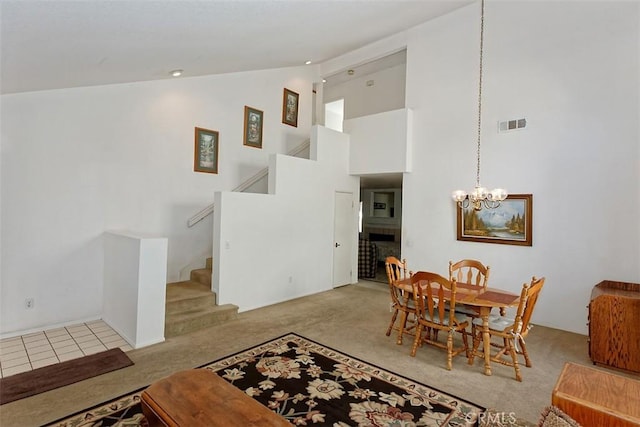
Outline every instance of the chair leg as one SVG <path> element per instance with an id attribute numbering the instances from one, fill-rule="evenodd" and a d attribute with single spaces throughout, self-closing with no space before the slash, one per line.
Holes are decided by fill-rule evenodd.
<path id="1" fill-rule="evenodd" d="M 397 317 L 398 313 L 398 309 L 396 308 L 393 313 L 389 326 L 386 333 L 386 336 L 390 336 L 392 329 Z"/>
<path id="2" fill-rule="evenodd" d="M 465 351 L 466 357 L 468 358 L 471 356 L 469 347 L 468 342 L 467 332 L 466 330 L 462 330 L 462 335 L 463 343 Z"/>
<path id="3" fill-rule="evenodd" d="M 451 370 L 452 368 L 452 360 L 453 340 L 453 332 L 451 329 L 448 333 L 447 340 L 447 370 Z"/>
<path id="4" fill-rule="evenodd" d="M 512 359 L 513 366 L 515 370 L 516 380 L 521 382 L 522 378 L 517 357 L 517 353 L 514 347 L 515 342 L 511 339 L 505 340 L 507 343 L 507 350 L 510 354 Z"/>
<path id="5" fill-rule="evenodd" d="M 402 345 L 403 338 L 404 332 L 406 326 L 407 318 L 407 313 L 406 311 L 402 311 L 399 328 L 397 341 L 397 345 Z"/>
<path id="6" fill-rule="evenodd" d="M 526 347 L 524 339 L 522 337 L 518 337 L 518 341 L 522 349 L 522 353 L 525 359 L 525 365 L 526 367 L 530 367 L 532 366 Z"/>
<path id="7" fill-rule="evenodd" d="M 479 346 L 482 341 L 482 340 L 479 334 L 476 330 L 475 324 L 474 326 L 473 324 L 472 329 L 473 345 L 470 354 L 468 362 L 469 365 L 473 365 L 475 357 L 477 353 Z"/>
<path id="8" fill-rule="evenodd" d="M 418 323 L 416 327 L 415 336 L 412 347 L 410 355 L 414 358 L 417 351 L 418 346 L 421 340 L 421 338 L 423 326 L 421 323 Z"/>

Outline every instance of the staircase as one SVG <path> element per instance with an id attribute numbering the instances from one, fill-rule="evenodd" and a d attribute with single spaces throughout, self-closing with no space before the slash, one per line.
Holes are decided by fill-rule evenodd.
<path id="1" fill-rule="evenodd" d="M 204 269 L 191 270 L 190 280 L 167 284 L 166 295 L 165 328 L 164 334 L 166 338 L 185 334 L 219 324 L 237 317 L 238 306 L 232 304 L 216 305 L 216 295 L 211 290 L 212 258 L 208 258 Z M 238 192 L 262 192 L 259 187 L 266 187 L 269 168 L 267 166 L 232 190 Z M 213 202 L 187 220 L 188 227 L 192 227 L 209 215 L 213 214 L 214 208 Z M 310 146 L 310 140 L 309 138 L 286 154 L 295 157 L 309 158 Z"/>
<path id="2" fill-rule="evenodd" d="M 212 258 L 206 260 L 206 267 L 202 269 L 191 270 L 190 280 L 167 284 L 166 295 L 165 338 L 186 334 L 190 332 L 216 325 L 237 317 L 238 306 L 232 304 L 216 305 L 216 295 L 211 289 Z"/>

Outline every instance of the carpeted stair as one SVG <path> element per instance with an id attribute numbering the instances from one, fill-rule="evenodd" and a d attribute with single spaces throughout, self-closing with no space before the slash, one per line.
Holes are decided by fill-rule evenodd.
<path id="1" fill-rule="evenodd" d="M 171 283 L 167 285 L 166 295 L 165 338 L 185 334 L 197 330 L 206 328 L 236 318 L 238 307 L 232 304 L 216 305 L 216 295 L 211 289 L 212 259 L 208 258 L 205 268 L 193 270 L 190 275 L 190 280 Z"/>

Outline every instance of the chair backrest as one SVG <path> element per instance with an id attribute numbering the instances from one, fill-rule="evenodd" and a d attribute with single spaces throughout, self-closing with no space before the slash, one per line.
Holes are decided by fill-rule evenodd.
<path id="1" fill-rule="evenodd" d="M 519 333 L 524 332 L 525 334 L 529 327 L 529 323 L 539 295 L 545 281 L 544 277 L 539 279 L 532 277 L 530 284 L 525 283 L 522 288 L 520 300 L 515 319 L 514 326 L 514 331 Z"/>
<path id="2" fill-rule="evenodd" d="M 469 259 L 464 259 L 457 262 L 449 261 L 449 279 L 451 280 L 455 278 L 457 282 L 471 284 L 486 289 L 490 272 L 490 267 L 483 265 L 480 261 Z"/>
<path id="3" fill-rule="evenodd" d="M 407 270 L 407 265 L 406 260 L 399 261 L 396 257 L 390 256 L 385 259 L 385 264 L 392 302 L 396 307 L 405 305 L 403 301 L 405 298 L 404 293 L 400 288 L 395 285 L 396 281 L 410 277 L 411 272 Z"/>
<path id="4" fill-rule="evenodd" d="M 399 261 L 395 256 L 390 256 L 385 259 L 385 265 L 388 281 L 390 285 L 397 280 L 408 278 L 410 274 L 407 269 L 407 265 L 406 260 Z"/>
<path id="5" fill-rule="evenodd" d="M 429 272 L 420 271 L 414 273 L 411 277 L 411 282 L 413 289 L 416 311 L 419 317 L 443 325 L 453 325 L 457 323 L 455 319 L 456 289 L 456 279 L 450 280 L 438 274 Z M 449 305 L 442 303 L 446 300 L 449 301 Z"/>

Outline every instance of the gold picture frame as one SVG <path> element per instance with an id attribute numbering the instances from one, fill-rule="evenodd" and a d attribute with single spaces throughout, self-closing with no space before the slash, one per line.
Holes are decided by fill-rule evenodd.
<path id="1" fill-rule="evenodd" d="M 248 106 L 244 106 L 244 130 L 243 145 L 260 149 L 262 148 L 263 126 L 263 111 Z"/>
<path id="2" fill-rule="evenodd" d="M 286 88 L 284 89 L 283 100 L 282 123 L 292 126 L 297 127 L 298 117 L 299 94 Z"/>
<path id="3" fill-rule="evenodd" d="M 217 174 L 218 170 L 219 133 L 218 131 L 195 127 L 194 156 L 194 171 L 199 172 Z"/>
<path id="4" fill-rule="evenodd" d="M 464 208 L 458 206 L 456 210 L 457 218 L 457 240 L 466 241 L 527 246 L 532 246 L 533 197 L 532 194 L 511 194 L 496 209 L 485 208 L 479 211 L 475 211 L 472 206 Z"/>

